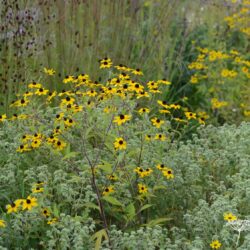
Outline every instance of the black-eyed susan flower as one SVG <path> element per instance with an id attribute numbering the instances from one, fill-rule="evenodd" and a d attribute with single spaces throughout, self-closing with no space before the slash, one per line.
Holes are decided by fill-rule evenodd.
<path id="1" fill-rule="evenodd" d="M 134 70 L 132 70 L 132 73 L 135 75 L 143 75 L 143 72 L 138 68 Z"/>
<path id="2" fill-rule="evenodd" d="M 219 249 L 220 248 L 222 244 L 217 240 L 215 240 L 211 242 L 210 245 L 212 249 Z"/>
<path id="3" fill-rule="evenodd" d="M 155 140 L 164 141 L 166 140 L 166 136 L 164 134 L 158 133 L 160 134 L 156 134 L 154 138 Z"/>
<path id="4" fill-rule="evenodd" d="M 152 140 L 152 136 L 150 134 L 146 134 L 148 135 L 145 135 L 145 140 L 147 141 L 151 141 Z"/>
<path id="5" fill-rule="evenodd" d="M 155 93 L 153 94 L 158 93 L 163 93 L 158 89 L 160 88 L 157 87 L 149 89 L 150 94 L 151 93 Z"/>
<path id="6" fill-rule="evenodd" d="M 48 95 L 46 102 L 47 101 L 49 104 L 53 98 L 57 95 L 57 92 L 55 91 L 51 92 L 49 92 Z"/>
<path id="7" fill-rule="evenodd" d="M 114 144 L 113 142 L 115 150 L 125 150 L 127 145 L 125 140 L 123 138 L 119 137 L 120 138 L 116 138 Z"/>
<path id="8" fill-rule="evenodd" d="M 6 205 L 6 209 L 8 214 L 10 213 L 14 213 L 18 211 L 18 209 L 22 203 L 23 201 L 23 199 L 19 199 L 15 201 L 10 204 Z"/>
<path id="9" fill-rule="evenodd" d="M 64 141 L 60 140 L 56 140 L 58 141 L 54 142 L 54 144 L 53 144 L 55 149 L 59 151 L 63 150 L 66 146 L 67 145 Z"/>
<path id="10" fill-rule="evenodd" d="M 115 66 L 115 68 L 121 71 L 130 71 L 131 69 L 126 66 L 122 64 L 118 64 L 120 65 Z"/>
<path id="11" fill-rule="evenodd" d="M 168 179 L 173 179 L 174 178 L 173 171 L 172 169 L 168 168 L 163 170 L 162 169 L 162 174 Z"/>
<path id="12" fill-rule="evenodd" d="M 39 148 L 40 147 L 42 142 L 41 139 L 33 139 L 31 143 L 31 147 L 34 148 Z"/>
<path id="13" fill-rule="evenodd" d="M 138 192 L 141 194 L 146 194 L 148 191 L 147 187 L 145 186 L 147 185 L 141 184 L 139 182 L 138 187 Z"/>
<path id="14" fill-rule="evenodd" d="M 0 115 L 0 122 L 2 122 L 7 119 L 7 118 L 6 114 L 2 114 L 4 115 Z"/>
<path id="15" fill-rule="evenodd" d="M 114 192 L 115 191 L 113 186 L 111 185 L 112 186 L 105 187 L 103 192 L 102 193 L 104 196 L 109 195 L 109 194 Z"/>
<path id="16" fill-rule="evenodd" d="M 23 107 L 27 106 L 30 101 L 26 98 L 22 98 L 22 99 L 16 101 L 11 104 L 10 107 Z"/>
<path id="17" fill-rule="evenodd" d="M 155 118 L 157 117 L 153 118 L 152 117 L 151 121 L 154 127 L 155 125 L 156 128 L 160 128 L 162 124 L 163 126 L 164 122 L 165 121 L 158 119 L 160 118 Z"/>
<path id="18" fill-rule="evenodd" d="M 74 76 L 70 75 L 69 75 L 65 76 L 65 78 L 63 79 L 63 83 L 68 84 L 66 83 L 74 82 L 75 79 Z"/>
<path id="19" fill-rule="evenodd" d="M 100 69 L 106 68 L 110 68 L 112 66 L 112 62 L 110 58 L 105 58 L 101 60 L 100 61 Z"/>
<path id="20" fill-rule="evenodd" d="M 112 181 L 117 181 L 118 179 L 117 175 L 113 174 L 111 174 L 107 176 L 108 179 Z"/>
<path id="21" fill-rule="evenodd" d="M 87 91 L 86 94 L 86 95 L 90 97 L 95 97 L 98 93 L 93 89 L 91 89 Z"/>
<path id="22" fill-rule="evenodd" d="M 34 93 L 30 91 L 26 91 L 23 95 L 24 98 L 25 96 L 25 98 L 33 95 Z"/>
<path id="23" fill-rule="evenodd" d="M 115 124 L 116 122 L 118 126 L 119 126 L 124 123 L 130 120 L 131 119 L 131 115 L 127 115 L 121 114 L 119 115 L 114 117 L 113 123 L 114 122 Z"/>
<path id="24" fill-rule="evenodd" d="M 37 89 L 42 88 L 42 84 L 38 83 L 33 81 L 33 82 L 28 85 L 28 88 L 34 89 L 33 88 Z"/>
<path id="25" fill-rule="evenodd" d="M 185 112 L 185 115 L 188 120 L 195 119 L 196 119 L 196 113 L 190 112 Z"/>
<path id="26" fill-rule="evenodd" d="M 0 227 L 6 227 L 6 222 L 4 220 L 0 219 Z"/>
<path id="27" fill-rule="evenodd" d="M 58 121 L 62 120 L 63 116 L 64 118 L 64 113 L 62 112 L 57 114 L 56 115 L 56 120 Z"/>
<path id="28" fill-rule="evenodd" d="M 171 82 L 166 80 L 165 78 L 162 79 L 157 81 L 158 85 L 159 84 L 171 85 Z"/>
<path id="29" fill-rule="evenodd" d="M 50 216 L 50 210 L 49 212 L 48 208 L 43 208 L 41 212 L 42 215 L 47 218 Z"/>
<path id="30" fill-rule="evenodd" d="M 158 169 L 162 171 L 165 170 L 167 170 L 167 167 L 163 164 L 159 164 L 155 167 Z"/>
<path id="31" fill-rule="evenodd" d="M 23 144 L 19 146 L 16 151 L 21 153 L 26 152 L 31 150 L 31 149 L 28 144 Z"/>
<path id="32" fill-rule="evenodd" d="M 149 81 L 147 84 L 148 88 L 150 89 L 157 88 L 158 87 L 158 83 L 157 83 L 153 81 Z"/>
<path id="33" fill-rule="evenodd" d="M 122 80 L 129 80 L 130 78 L 131 77 L 127 74 L 123 72 L 121 74 L 120 73 L 118 77 Z"/>
<path id="34" fill-rule="evenodd" d="M 228 212 L 229 213 L 224 213 L 223 217 L 224 215 L 224 220 L 227 220 L 225 221 L 231 222 L 237 220 L 237 216 L 233 215 L 232 213 Z"/>
<path id="35" fill-rule="evenodd" d="M 35 94 L 40 96 L 43 95 L 47 95 L 49 91 L 48 89 L 40 88 L 36 90 L 35 93 Z"/>
<path id="36" fill-rule="evenodd" d="M 26 210 L 31 210 L 32 208 L 38 206 L 37 199 L 34 197 L 28 196 L 27 198 L 23 200 L 22 207 L 23 210 L 28 209 Z"/>
<path id="37" fill-rule="evenodd" d="M 69 105 L 69 104 L 73 105 L 75 101 L 75 98 L 68 96 L 67 97 L 61 100 L 61 105 Z"/>
<path id="38" fill-rule="evenodd" d="M 148 92 L 146 91 L 142 91 L 140 92 L 136 95 L 137 99 L 145 97 L 145 98 L 149 98 L 150 97 Z"/>
<path id="39" fill-rule="evenodd" d="M 71 118 L 64 118 L 64 125 L 67 127 L 71 127 L 75 125 L 75 123 L 73 119 Z"/>
<path id="40" fill-rule="evenodd" d="M 150 111 L 150 109 L 146 108 L 140 108 L 138 111 L 139 114 L 142 115 L 146 113 L 149 113 Z"/>
<path id="41" fill-rule="evenodd" d="M 166 108 L 164 108 L 160 110 L 159 109 L 159 113 L 166 114 L 170 114 L 171 112 Z"/>
<path id="42" fill-rule="evenodd" d="M 44 68 L 44 73 L 50 76 L 51 76 L 55 74 L 55 70 L 51 68 L 50 69 L 45 67 Z"/>
<path id="43" fill-rule="evenodd" d="M 44 188 L 39 186 L 35 186 L 37 187 L 32 188 L 32 193 L 42 193 L 44 190 Z"/>
<path id="44" fill-rule="evenodd" d="M 158 100 L 157 103 L 161 106 L 167 109 L 171 107 L 167 104 L 167 102 L 163 100 L 164 101 Z"/>
<path id="45" fill-rule="evenodd" d="M 181 108 L 182 107 L 178 104 L 171 104 L 168 106 L 172 109 L 175 109 L 176 110 Z"/>
<path id="46" fill-rule="evenodd" d="M 150 175 L 153 171 L 151 168 L 148 168 L 144 169 L 140 167 L 136 167 L 138 168 L 134 169 L 134 173 L 135 172 L 142 178 L 143 178 Z"/>
<path id="47" fill-rule="evenodd" d="M 176 122 L 183 123 L 187 123 L 187 120 L 186 120 L 179 118 L 173 118 Z"/>
<path id="48" fill-rule="evenodd" d="M 58 218 L 54 217 L 56 218 L 52 218 L 47 221 L 47 224 L 52 225 L 58 222 Z"/>

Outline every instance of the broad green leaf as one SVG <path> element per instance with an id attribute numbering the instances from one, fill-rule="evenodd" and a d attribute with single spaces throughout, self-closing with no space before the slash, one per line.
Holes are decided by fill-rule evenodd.
<path id="1" fill-rule="evenodd" d="M 100 211 L 100 208 L 95 204 L 91 202 L 87 202 L 89 203 L 85 203 L 84 206 L 90 208 L 96 209 Z"/>
<path id="2" fill-rule="evenodd" d="M 173 219 L 171 218 L 160 218 L 152 220 L 146 224 L 143 225 L 145 226 L 152 227 L 158 225 L 160 225 L 166 222 L 167 221 L 169 221 Z"/>
<path id="3" fill-rule="evenodd" d="M 79 152 L 70 152 L 68 153 L 64 156 L 62 160 L 63 160 L 75 157 L 78 153 L 79 155 Z"/>
<path id="4" fill-rule="evenodd" d="M 118 206 L 122 206 L 124 205 L 115 198 L 111 196 L 104 196 L 103 199 L 109 203 L 112 203 L 110 204 Z"/>
<path id="5" fill-rule="evenodd" d="M 136 214 L 135 208 L 133 203 L 130 203 L 127 207 L 126 205 L 125 211 L 128 217 L 128 219 L 132 219 Z"/>
<path id="6" fill-rule="evenodd" d="M 162 189 L 167 190 L 167 187 L 163 185 L 156 185 L 158 186 L 154 186 L 153 190 L 156 191 L 154 190 L 158 190 Z"/>
<path id="7" fill-rule="evenodd" d="M 105 229 L 102 229 L 100 230 L 94 234 L 91 238 L 93 240 L 95 240 L 95 248 L 93 249 L 98 250 L 102 247 L 101 246 L 102 238 L 106 239 L 107 241 L 108 237 L 107 233 Z"/>
<path id="8" fill-rule="evenodd" d="M 139 209 L 140 212 L 147 209 L 148 208 L 154 205 L 152 204 L 147 204 L 143 206 L 142 206 L 140 210 Z"/>

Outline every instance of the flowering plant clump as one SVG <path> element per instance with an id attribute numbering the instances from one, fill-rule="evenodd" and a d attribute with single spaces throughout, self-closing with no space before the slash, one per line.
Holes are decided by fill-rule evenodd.
<path id="1" fill-rule="evenodd" d="M 1 183 L 6 196 L 5 202 L 1 202 L 2 212 L 0 224 L 3 234 L 0 239 L 5 242 L 8 230 L 12 230 L 21 240 L 23 235 L 28 236 L 22 243 L 4 243 L 10 247 L 20 244 L 26 249 L 31 243 L 33 235 L 36 235 L 32 246 L 37 247 L 37 242 L 46 248 L 62 247 L 61 242 L 72 242 L 66 238 L 73 234 L 76 249 L 80 249 L 83 242 L 90 249 L 96 243 L 96 248 L 117 246 L 120 250 L 134 244 L 126 242 L 133 234 L 140 235 L 139 227 L 145 227 L 145 234 L 149 228 L 155 228 L 155 238 L 166 238 L 160 226 L 167 226 L 177 238 L 183 237 L 183 241 L 172 243 L 178 248 L 186 242 L 187 230 L 190 230 L 189 235 L 190 247 L 203 246 L 217 249 L 222 246 L 233 245 L 221 233 L 220 237 L 211 233 L 204 234 L 196 232 L 205 232 L 203 220 L 204 216 L 208 216 L 207 222 L 213 222 L 213 216 L 216 216 L 218 232 L 224 228 L 223 219 L 231 222 L 246 214 L 246 210 L 237 211 L 234 203 L 224 197 L 224 190 L 232 185 L 230 178 L 236 178 L 240 171 L 229 159 L 232 155 L 233 148 L 226 148 L 222 156 L 218 156 L 217 149 L 222 141 L 213 141 L 219 137 L 226 139 L 229 132 L 224 132 L 224 128 L 214 131 L 209 127 L 201 131 L 199 135 L 186 145 L 177 141 L 192 126 L 204 125 L 209 116 L 204 112 L 195 113 L 178 103 L 171 103 L 163 99 L 162 94 L 169 90 L 170 82 L 166 80 L 144 81 L 142 70 L 129 68 L 123 65 L 115 65 L 108 57 L 100 61 L 100 69 L 106 71 L 108 76 L 106 81 L 93 81 L 89 75 L 83 74 L 66 76 L 62 81 L 63 91 L 57 92 L 36 81 L 27 84 L 28 91 L 21 94 L 10 105 L 12 115 L 2 114 L 1 126 L 3 133 L 1 139 L 7 143 L 1 146 L 4 168 Z M 120 243 L 114 243 L 120 231 L 133 230 L 131 235 L 123 235 Z M 171 242 L 170 235 L 162 243 L 151 241 L 147 244 L 157 247 Z M 211 206 L 211 217 L 206 208 L 211 205 L 217 207 L 220 201 L 224 205 L 215 213 Z M 245 159 L 248 141 L 236 159 Z M 226 145 L 232 145 L 234 136 L 230 136 Z M 217 194 L 211 193 L 215 186 L 219 189 Z M 10 182 L 14 189 L 8 188 Z M 196 240 L 197 234 L 202 240 Z"/>

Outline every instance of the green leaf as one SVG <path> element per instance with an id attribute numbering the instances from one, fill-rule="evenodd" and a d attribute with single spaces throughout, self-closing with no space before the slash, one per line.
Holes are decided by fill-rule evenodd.
<path id="1" fill-rule="evenodd" d="M 156 185 L 158 186 L 154 186 L 153 190 L 156 191 L 157 190 L 161 190 L 162 189 L 167 190 L 167 187 L 164 185 Z"/>
<path id="2" fill-rule="evenodd" d="M 124 205 L 115 198 L 111 196 L 104 196 L 103 199 L 109 203 L 113 205 L 119 206 L 123 206 Z"/>
<path id="3" fill-rule="evenodd" d="M 166 222 L 167 221 L 169 221 L 173 219 L 171 218 L 157 218 L 159 219 L 155 219 L 150 221 L 146 224 L 143 225 L 145 226 L 152 227 L 158 225 L 160 225 Z"/>
<path id="4" fill-rule="evenodd" d="M 85 203 L 84 206 L 90 208 L 96 209 L 100 211 L 100 208 L 95 204 L 91 202 L 87 202 L 89 203 Z"/>
<path id="5" fill-rule="evenodd" d="M 103 170 L 108 173 L 112 173 L 112 165 L 110 163 L 106 162 L 103 163 L 105 164 L 102 164 L 98 165 L 98 168 Z"/>
<path id="6" fill-rule="evenodd" d="M 64 156 L 62 160 L 63 160 L 75 157 L 78 153 L 79 155 L 79 152 L 70 152 L 68 153 Z"/>
<path id="7" fill-rule="evenodd" d="M 136 214 L 135 208 L 133 203 L 130 203 L 127 207 L 126 205 L 125 211 L 129 220 L 131 220 Z"/>
<path id="8" fill-rule="evenodd" d="M 94 234 L 91 238 L 93 240 L 95 240 L 95 248 L 93 249 L 97 250 L 101 249 L 101 245 L 102 239 L 103 238 L 107 240 L 108 240 L 108 236 L 106 230 L 104 229 L 102 229 L 100 230 Z"/>
<path id="9" fill-rule="evenodd" d="M 154 205 L 152 204 L 147 204 L 143 206 L 142 206 L 140 210 L 138 211 L 140 212 L 147 209 L 148 208 Z"/>

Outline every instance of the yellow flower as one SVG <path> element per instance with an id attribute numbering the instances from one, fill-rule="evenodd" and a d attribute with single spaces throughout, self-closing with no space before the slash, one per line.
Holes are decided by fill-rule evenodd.
<path id="1" fill-rule="evenodd" d="M 148 191 L 147 187 L 143 184 L 138 184 L 138 192 L 141 194 L 146 194 Z"/>
<path id="2" fill-rule="evenodd" d="M 142 115 L 146 113 L 149 113 L 150 111 L 150 109 L 146 108 L 140 108 L 138 111 L 139 114 Z"/>
<path id="3" fill-rule="evenodd" d="M 125 115 L 121 114 L 115 117 L 114 118 L 113 122 L 116 123 L 117 123 L 118 127 L 119 126 L 127 121 L 128 121 L 132 118 L 131 117 L 130 115 Z"/>
<path id="4" fill-rule="evenodd" d="M 36 82 L 33 82 L 29 84 L 28 87 L 29 88 L 33 88 L 31 89 L 35 88 L 38 89 L 42 87 L 42 85 L 41 84 Z"/>
<path id="5" fill-rule="evenodd" d="M 139 69 L 134 69 L 136 70 L 132 70 L 132 73 L 136 75 L 143 75 L 143 72 Z"/>
<path id="6" fill-rule="evenodd" d="M 171 107 L 166 103 L 168 102 L 164 101 L 158 100 L 157 103 L 161 106 L 167 109 Z"/>
<path id="7" fill-rule="evenodd" d="M 7 119 L 7 118 L 6 114 L 2 114 L 4 115 L 0 115 L 0 122 L 2 122 Z"/>
<path id="8" fill-rule="evenodd" d="M 74 82 L 75 79 L 74 76 L 66 76 L 63 81 L 64 84 L 65 82 L 65 84 L 70 82 Z"/>
<path id="9" fill-rule="evenodd" d="M 58 220 L 58 218 L 53 218 L 49 220 L 48 220 L 47 224 L 51 225 L 55 224 Z"/>
<path id="10" fill-rule="evenodd" d="M 229 222 L 237 220 L 237 217 L 231 213 L 224 213 L 224 220 L 225 220 Z"/>
<path id="11" fill-rule="evenodd" d="M 4 220 L 0 219 L 0 227 L 6 227 L 6 222 Z"/>
<path id="12" fill-rule="evenodd" d="M 44 208 L 44 210 L 43 208 L 41 212 L 43 216 L 47 218 L 48 217 L 50 216 L 50 213 L 48 209 L 46 208 Z"/>
<path id="13" fill-rule="evenodd" d="M 30 149 L 28 144 L 23 144 L 21 145 L 20 145 L 16 151 L 21 153 L 26 152 L 31 150 L 31 147 Z"/>
<path id="14" fill-rule="evenodd" d="M 42 88 L 40 88 L 36 90 L 35 94 L 40 96 L 43 95 L 48 95 L 46 94 L 50 91 L 49 90 Z"/>
<path id="15" fill-rule="evenodd" d="M 57 95 L 57 92 L 55 91 L 51 92 L 50 91 L 47 98 L 47 102 L 50 103 L 53 98 Z"/>
<path id="16" fill-rule="evenodd" d="M 169 169 L 163 164 L 159 164 L 155 167 L 160 170 L 161 170 L 161 171 Z"/>
<path id="17" fill-rule="evenodd" d="M 110 68 L 112 66 L 112 62 L 110 58 L 105 58 L 101 60 L 100 61 L 100 69 L 106 68 Z"/>
<path id="18" fill-rule="evenodd" d="M 142 178 L 143 178 L 150 175 L 153 171 L 151 168 L 144 169 L 140 167 L 136 167 L 138 168 L 134 169 L 134 173 L 135 172 Z"/>
<path id="19" fill-rule="evenodd" d="M 40 139 L 34 139 L 31 144 L 32 148 L 39 148 L 42 142 Z"/>
<path id="20" fill-rule="evenodd" d="M 110 174 L 112 175 L 108 175 L 107 178 L 110 180 L 114 181 L 118 180 L 118 177 L 114 174 Z"/>
<path id="21" fill-rule="evenodd" d="M 42 187 L 36 186 L 38 187 L 35 187 L 32 189 L 32 193 L 40 193 L 44 191 L 44 188 Z"/>
<path id="22" fill-rule="evenodd" d="M 189 112 L 185 112 L 185 115 L 188 120 L 192 119 L 196 119 L 196 113 Z"/>
<path id="23" fill-rule="evenodd" d="M 198 83 L 198 77 L 194 75 L 192 76 L 191 77 L 190 81 L 193 85 L 194 84 Z"/>
<path id="24" fill-rule="evenodd" d="M 166 80 L 167 79 L 161 79 L 163 80 L 158 80 L 157 83 L 160 84 L 171 85 L 171 82 Z"/>
<path id="25" fill-rule="evenodd" d="M 213 240 L 215 241 L 212 241 L 210 245 L 212 249 L 219 249 L 220 248 L 222 244 L 217 240 Z"/>
<path id="26" fill-rule="evenodd" d="M 24 200 L 22 205 L 22 209 L 25 210 L 25 209 L 30 210 L 34 207 L 38 205 L 37 200 L 35 197 L 28 196 L 27 199 Z"/>
<path id="27" fill-rule="evenodd" d="M 115 191 L 113 187 L 114 186 L 109 186 L 105 188 L 104 189 L 104 190 L 102 194 L 105 196 L 110 194 L 111 193 Z"/>
<path id="28" fill-rule="evenodd" d="M 147 141 L 151 141 L 152 140 L 152 136 L 148 134 L 146 135 L 145 136 L 145 140 Z"/>
<path id="29" fill-rule="evenodd" d="M 157 117 L 153 118 L 152 117 L 151 121 L 153 125 L 154 126 L 158 128 L 160 128 L 163 123 L 164 125 L 164 121 L 159 119 L 160 118 L 155 118 Z"/>
<path id="30" fill-rule="evenodd" d="M 51 76 L 55 74 L 55 70 L 51 68 L 52 69 L 45 68 L 44 66 L 44 72 L 49 75 Z"/>
<path id="31" fill-rule="evenodd" d="M 156 140 L 165 141 L 166 139 L 165 135 L 161 134 L 156 134 L 154 139 Z"/>
<path id="32" fill-rule="evenodd" d="M 163 175 L 168 179 L 173 179 L 174 177 L 172 169 L 168 168 L 163 170 L 162 171 Z"/>
<path id="33" fill-rule="evenodd" d="M 23 201 L 23 199 L 19 199 L 15 201 L 10 204 L 6 205 L 7 213 L 10 214 L 8 213 L 13 213 L 17 212 L 19 207 Z"/>
<path id="34" fill-rule="evenodd" d="M 69 118 L 64 118 L 64 123 L 66 127 L 71 127 L 75 125 L 75 123 L 73 119 Z"/>
<path id="35" fill-rule="evenodd" d="M 53 145 L 54 145 L 54 148 L 59 151 L 63 150 L 66 146 L 67 144 L 65 142 L 58 140 L 56 140 Z"/>
<path id="36" fill-rule="evenodd" d="M 114 146 L 115 150 L 125 150 L 126 148 L 126 142 L 123 138 L 119 137 L 121 138 L 116 138 L 115 143 L 114 141 Z"/>

